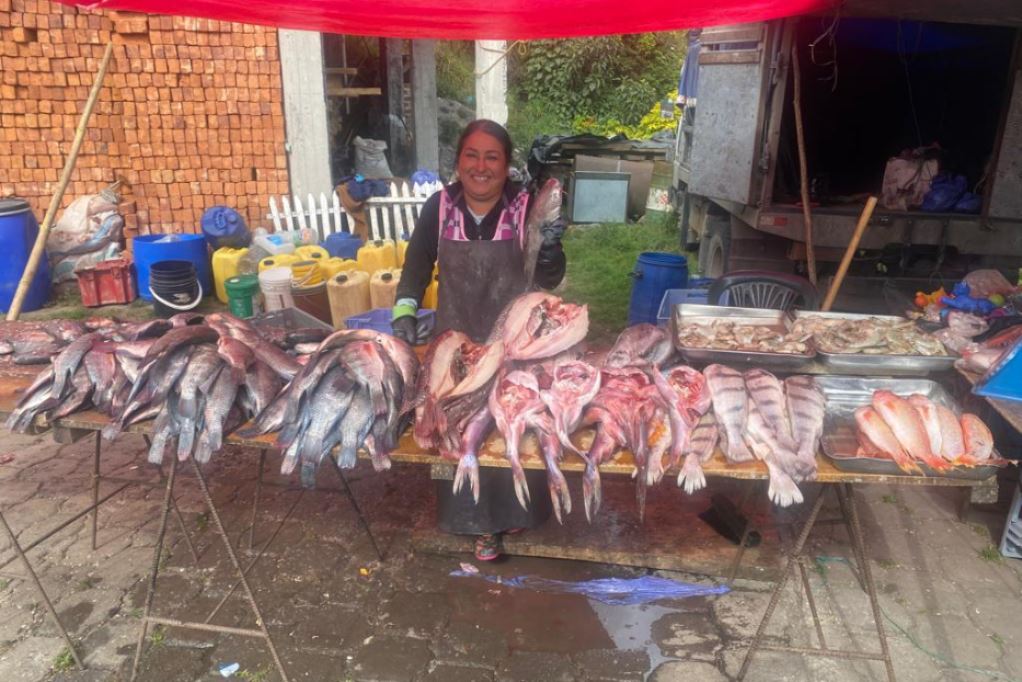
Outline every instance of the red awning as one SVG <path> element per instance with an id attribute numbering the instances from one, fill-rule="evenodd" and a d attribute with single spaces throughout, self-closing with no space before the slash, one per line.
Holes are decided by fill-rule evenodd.
<path id="1" fill-rule="evenodd" d="M 94 9 L 120 10 L 153 14 L 178 15 L 340 34 L 406 38 L 427 38 L 457 40 L 490 39 L 536 39 L 663 31 L 755 21 L 807 13 L 833 6 L 833 0 L 650 0 L 635 2 L 624 0 L 302 0 L 287 2 L 276 0 L 101 0 L 91 3 L 77 3 L 72 0 L 59 1 Z"/>

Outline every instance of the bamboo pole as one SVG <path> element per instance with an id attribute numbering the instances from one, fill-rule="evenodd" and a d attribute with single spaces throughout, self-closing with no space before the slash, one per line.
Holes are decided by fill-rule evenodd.
<path id="1" fill-rule="evenodd" d="M 98 72 L 79 122 L 73 142 L 55 193 L 52 198 L 14 296 L 6 318 L 9 321 L 17 320 L 20 314 L 22 305 L 37 271 L 54 218 L 70 180 L 85 134 L 90 116 L 98 97 L 113 51 L 113 42 L 109 42 L 107 46 Z"/>
<path id="2" fill-rule="evenodd" d="M 877 198 L 870 195 L 859 218 L 853 234 L 822 306 L 821 310 L 825 312 L 830 310 L 849 267 L 853 256 L 868 224 L 877 203 Z"/>
<path id="3" fill-rule="evenodd" d="M 813 243 L 812 215 L 810 202 L 806 153 L 803 123 L 801 107 L 801 77 L 797 49 L 797 45 L 793 45 L 791 55 L 793 79 L 793 102 L 799 163 L 801 201 L 803 210 L 807 268 L 809 278 L 813 285 L 817 285 L 817 275 L 815 253 Z"/>

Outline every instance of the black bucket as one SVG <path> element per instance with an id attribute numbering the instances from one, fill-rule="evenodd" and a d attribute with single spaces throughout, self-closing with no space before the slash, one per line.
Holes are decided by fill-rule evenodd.
<path id="1" fill-rule="evenodd" d="M 203 291 L 194 265 L 191 261 L 167 260 L 152 263 L 149 272 L 149 286 L 153 299 L 154 311 L 160 318 L 168 318 L 178 313 L 193 310 L 201 302 Z"/>

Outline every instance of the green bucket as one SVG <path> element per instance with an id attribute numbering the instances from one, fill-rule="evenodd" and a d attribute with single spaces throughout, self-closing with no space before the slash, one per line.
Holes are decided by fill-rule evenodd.
<path id="1" fill-rule="evenodd" d="M 253 298 L 259 293 L 259 285 L 258 276 L 254 274 L 243 274 L 228 278 L 225 282 L 225 288 L 228 298 L 228 305 L 231 313 L 240 318 L 249 318 L 255 314 Z"/>

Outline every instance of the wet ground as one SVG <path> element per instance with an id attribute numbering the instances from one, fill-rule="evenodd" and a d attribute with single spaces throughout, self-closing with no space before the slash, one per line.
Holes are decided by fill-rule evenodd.
<path id="1" fill-rule="evenodd" d="M 460 681 L 652 680 L 656 682 L 734 679 L 769 598 L 770 582 L 740 580 L 730 594 L 629 606 L 605 605 L 582 596 L 543 593 L 450 574 L 472 555 L 415 550 L 411 538 L 433 525 L 432 484 L 426 466 L 402 466 L 383 476 L 361 467 L 349 479 L 386 557 L 379 562 L 346 497 L 335 489 L 303 493 L 268 474 L 255 535 L 256 548 L 269 539 L 281 518 L 288 520 L 249 575 L 271 632 L 293 680 Z M 955 490 L 905 490 L 863 488 L 861 507 L 897 677 L 903 680 L 1022 680 L 1022 562 L 1001 559 L 993 548 L 1004 517 L 1004 506 L 972 511 L 965 522 L 957 520 Z M 0 680 L 123 680 L 130 672 L 164 491 L 156 486 L 131 486 L 101 507 L 97 549 L 91 552 L 89 519 L 78 520 L 29 555 L 90 669 L 79 672 L 17 561 L 0 569 Z M 0 508 L 24 545 L 88 504 L 91 492 L 92 440 L 59 447 L 48 436 L 5 436 L 0 441 Z M 235 582 L 230 562 L 189 467 L 181 468 L 175 497 L 200 558 L 196 564 L 176 523 L 170 524 L 153 614 L 202 622 Z M 271 658 L 260 639 L 158 626 L 147 638 L 139 679 L 167 681 L 215 680 L 222 665 L 238 663 L 233 680 L 278 680 Z M 845 557 L 850 552 L 843 531 L 830 527 L 813 536 L 809 576 L 830 646 L 876 650 L 868 604 Z M 222 452 L 206 470 L 215 502 L 244 564 L 257 555 L 248 549 L 248 532 L 258 455 L 250 450 Z M 719 584 L 711 577 L 585 562 L 512 557 L 498 564 L 478 566 L 485 575 L 545 577 L 568 581 L 653 574 L 703 585 Z M 803 658 L 785 654 L 760 654 L 753 663 L 749 680 L 882 680 L 883 667 L 869 662 Z M 816 645 L 811 615 L 791 583 L 769 631 L 770 641 Z M 104 450 L 103 470 L 156 482 L 156 470 L 143 463 L 141 437 L 129 433 Z M 256 622 L 239 591 L 211 622 L 250 629 Z M 331 471 L 320 472 L 322 488 L 337 489 L 338 479 Z M 0 541 L 0 563 L 13 555 L 6 542 Z M 702 523 L 686 513 L 676 523 Z M 604 486 L 632 484 L 611 479 Z"/>

